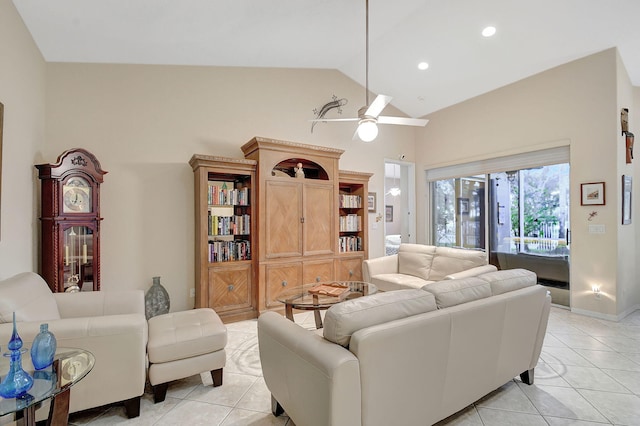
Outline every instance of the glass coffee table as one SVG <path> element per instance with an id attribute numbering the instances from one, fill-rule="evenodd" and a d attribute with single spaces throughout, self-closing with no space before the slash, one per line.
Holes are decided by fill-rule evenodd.
<path id="1" fill-rule="evenodd" d="M 51 399 L 50 409 L 47 424 L 56 425 L 66 425 L 68 421 L 70 388 L 84 378 L 93 368 L 95 361 L 94 355 L 86 350 L 71 348 L 58 348 L 52 365 L 36 372 L 31 363 L 29 352 L 24 353 L 22 359 L 22 366 L 34 379 L 33 385 L 26 394 L 18 398 L 0 398 L 0 417 L 9 414 L 22 412 L 25 425 L 35 425 L 35 411 L 44 400 Z M 5 357 L 0 357 L 0 381 L 9 372 L 9 359 Z"/>
<path id="2" fill-rule="evenodd" d="M 332 281 L 328 282 L 319 282 L 311 284 L 305 284 L 299 287 L 280 293 L 276 299 L 285 305 L 285 317 L 294 322 L 293 309 L 314 311 L 314 315 L 316 326 L 319 329 L 323 327 L 320 311 L 325 310 L 338 303 L 347 300 L 373 294 L 377 292 L 377 288 L 374 284 L 358 281 Z M 325 289 L 329 292 L 335 291 L 336 295 L 319 293 L 315 293 L 314 290 Z"/>

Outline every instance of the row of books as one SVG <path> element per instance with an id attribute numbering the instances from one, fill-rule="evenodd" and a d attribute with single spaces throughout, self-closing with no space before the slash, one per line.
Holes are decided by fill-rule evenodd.
<path id="1" fill-rule="evenodd" d="M 221 262 L 245 260 L 251 260 L 250 241 L 246 240 L 235 240 L 233 241 L 209 241 L 208 247 L 209 249 L 208 258 L 209 262 Z"/>
<path id="2" fill-rule="evenodd" d="M 245 215 L 224 216 L 210 215 L 208 218 L 208 235 L 214 236 L 221 235 L 250 235 L 250 215 L 244 214 Z"/>
<path id="3" fill-rule="evenodd" d="M 362 230 L 362 222 L 361 217 L 355 214 L 348 214 L 350 215 L 340 216 L 339 221 L 339 232 L 358 232 Z"/>
<path id="4" fill-rule="evenodd" d="M 358 195 L 354 195 L 340 194 L 339 199 L 340 208 L 362 208 L 362 197 Z"/>
<path id="5" fill-rule="evenodd" d="M 209 181 L 208 188 L 208 205 L 240 205 L 247 206 L 250 202 L 250 191 L 248 187 L 241 188 L 237 189 L 233 187 L 231 182 L 230 184 L 233 188 L 229 189 L 225 183 L 218 185 Z"/>
<path id="6" fill-rule="evenodd" d="M 358 236 L 344 236 L 339 238 L 339 251 L 343 252 L 362 251 L 362 238 Z"/>

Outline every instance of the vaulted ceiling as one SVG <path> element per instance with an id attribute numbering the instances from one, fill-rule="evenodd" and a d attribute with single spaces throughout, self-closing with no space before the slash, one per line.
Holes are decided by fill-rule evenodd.
<path id="1" fill-rule="evenodd" d="M 561 64 L 613 47 L 617 47 L 633 84 L 640 85 L 640 1 L 636 0 L 369 0 L 370 59 L 369 86 L 373 92 L 393 96 L 392 104 L 409 116 L 418 117 L 492 90 Z M 46 61 L 54 62 L 76 62 L 336 69 L 365 86 L 365 0 L 17 0 L 13 1 Z M 481 32 L 488 25 L 498 29 L 493 37 L 482 37 Z M 416 65 L 424 60 L 430 67 L 422 72 Z M 333 87 L 327 87 L 327 96 L 333 95 Z M 364 99 L 351 101 L 364 104 Z"/>

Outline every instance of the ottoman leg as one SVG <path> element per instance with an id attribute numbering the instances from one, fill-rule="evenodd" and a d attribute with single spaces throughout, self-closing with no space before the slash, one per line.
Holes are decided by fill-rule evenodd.
<path id="1" fill-rule="evenodd" d="M 213 382 L 213 386 L 216 387 L 221 386 L 223 383 L 223 370 L 222 368 L 210 371 Z"/>
<path id="2" fill-rule="evenodd" d="M 168 387 L 168 381 L 167 383 L 163 383 L 153 386 L 152 386 L 154 397 L 154 403 L 163 402 L 165 399 Z"/>

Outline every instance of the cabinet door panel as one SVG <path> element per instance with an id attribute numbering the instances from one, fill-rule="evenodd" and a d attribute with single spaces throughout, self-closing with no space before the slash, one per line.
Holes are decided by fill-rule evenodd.
<path id="1" fill-rule="evenodd" d="M 363 279 L 362 268 L 363 257 L 355 257 L 351 258 L 345 258 L 337 260 L 337 264 L 336 279 L 344 281 L 360 281 Z"/>
<path id="2" fill-rule="evenodd" d="M 268 308 L 275 307 L 283 307 L 284 305 L 276 300 L 280 293 L 294 289 L 302 285 L 302 265 L 300 262 L 274 265 L 267 265 L 266 270 L 266 305 Z"/>
<path id="3" fill-rule="evenodd" d="M 333 254 L 335 244 L 333 228 L 335 213 L 333 210 L 334 190 L 333 185 L 316 185 L 307 183 L 304 187 L 304 254 L 308 255 L 329 254 Z"/>
<path id="4" fill-rule="evenodd" d="M 265 238 L 266 258 L 273 258 L 289 256 L 302 256 L 302 250 L 301 216 L 302 194 L 301 185 L 297 183 L 266 181 L 266 194 L 265 211 L 266 223 Z"/>
<path id="5" fill-rule="evenodd" d="M 236 267 L 228 266 L 224 269 L 218 268 L 210 268 L 209 273 L 209 283 L 210 287 L 209 302 L 210 307 L 220 312 L 228 310 L 251 306 L 251 269 L 250 264 Z"/>
<path id="6" fill-rule="evenodd" d="M 304 262 L 303 269 L 304 283 L 307 284 L 318 282 L 332 281 L 334 276 L 333 269 L 333 260 L 331 259 L 329 260 Z"/>

